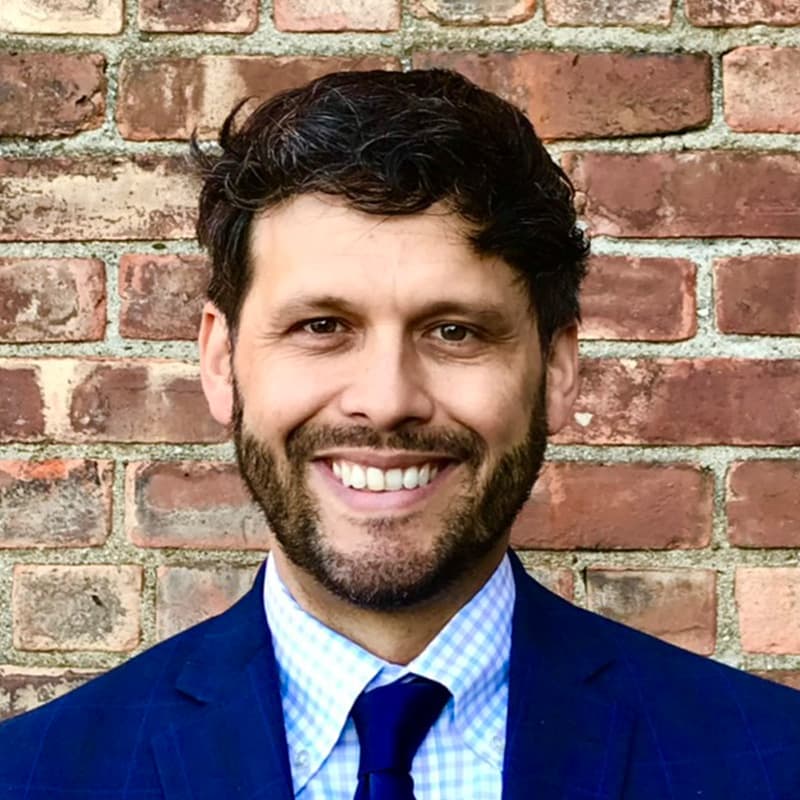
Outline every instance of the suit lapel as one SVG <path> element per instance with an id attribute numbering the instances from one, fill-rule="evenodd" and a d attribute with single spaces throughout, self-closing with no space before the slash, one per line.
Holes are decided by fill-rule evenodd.
<path id="1" fill-rule="evenodd" d="M 241 800 L 258 796 L 278 800 L 292 800 L 293 795 L 276 664 L 263 609 L 263 566 L 252 589 L 232 610 L 211 623 L 199 647 L 186 661 L 176 687 L 200 705 L 189 722 L 171 727 L 153 739 L 153 749 L 166 800 Z"/>
<path id="2" fill-rule="evenodd" d="M 551 594 L 528 577 L 518 559 L 512 555 L 517 593 L 513 625 L 509 693 L 509 711 L 505 760 L 503 800 L 521 800 L 534 797 L 557 797 L 561 800 L 613 800 L 621 796 L 633 724 L 633 713 L 616 699 L 613 692 L 604 694 L 599 687 L 603 674 L 613 668 L 614 656 L 605 640 L 597 636 L 584 613 Z"/>

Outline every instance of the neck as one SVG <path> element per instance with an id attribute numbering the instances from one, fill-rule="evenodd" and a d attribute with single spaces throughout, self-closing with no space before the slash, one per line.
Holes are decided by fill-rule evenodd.
<path id="1" fill-rule="evenodd" d="M 418 656 L 455 615 L 482 587 L 498 566 L 505 552 L 508 543 L 504 542 L 444 591 L 425 602 L 387 611 L 362 608 L 332 593 L 320 584 L 308 573 L 291 564 L 278 547 L 273 548 L 272 553 L 280 577 L 298 604 L 306 611 L 328 627 L 344 636 L 369 652 L 390 663 L 405 665 Z"/>

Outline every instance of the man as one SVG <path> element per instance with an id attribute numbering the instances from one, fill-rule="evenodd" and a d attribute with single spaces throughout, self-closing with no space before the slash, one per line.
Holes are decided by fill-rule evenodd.
<path id="1" fill-rule="evenodd" d="M 214 265 L 199 337 L 203 386 L 213 417 L 232 428 L 241 473 L 270 523 L 275 545 L 251 592 L 227 613 L 178 635 L 95 681 L 0 728 L 0 798 L 280 798 L 381 800 L 662 799 L 800 798 L 800 702 L 796 693 L 683 651 L 574 607 L 535 584 L 508 550 L 509 528 L 538 476 L 548 434 L 564 426 L 577 391 L 577 296 L 587 249 L 575 221 L 571 187 L 519 111 L 450 72 L 333 74 L 266 102 L 237 129 L 232 115 L 221 130 L 221 155 L 207 158 L 198 229 Z"/>

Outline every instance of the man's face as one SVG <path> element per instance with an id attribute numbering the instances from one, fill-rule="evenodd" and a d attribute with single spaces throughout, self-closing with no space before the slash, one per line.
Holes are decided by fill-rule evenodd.
<path id="1" fill-rule="evenodd" d="M 363 607 L 385 610 L 428 600 L 486 562 L 495 563 L 506 544 L 508 530 L 536 478 L 545 449 L 549 395 L 535 320 L 530 312 L 527 294 L 506 263 L 474 254 L 457 219 L 438 208 L 419 215 L 385 218 L 360 213 L 333 199 L 306 195 L 255 219 L 251 232 L 252 284 L 242 309 L 232 362 L 232 398 L 210 406 L 217 417 L 232 423 L 241 473 L 266 514 L 288 569 L 297 570 L 342 598 Z M 213 309 L 207 312 L 201 339 L 205 374 L 215 338 L 210 331 L 223 320 Z"/>

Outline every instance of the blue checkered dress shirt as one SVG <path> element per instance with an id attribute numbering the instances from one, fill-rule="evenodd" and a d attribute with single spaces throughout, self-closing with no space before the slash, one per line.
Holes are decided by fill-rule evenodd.
<path id="1" fill-rule="evenodd" d="M 392 665 L 330 629 L 299 607 L 279 577 L 273 559 L 268 560 L 264 590 L 265 607 L 274 642 L 295 797 L 305 800 L 352 800 L 356 787 L 360 744 L 349 712 L 360 692 L 395 681 L 412 672 L 446 685 L 452 696 L 417 752 L 412 767 L 416 800 L 500 800 L 502 793 L 502 772 L 508 699 L 508 674 L 515 587 L 507 555 L 485 585 L 450 621 L 421 654 L 406 666 Z"/>

